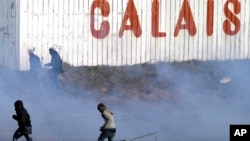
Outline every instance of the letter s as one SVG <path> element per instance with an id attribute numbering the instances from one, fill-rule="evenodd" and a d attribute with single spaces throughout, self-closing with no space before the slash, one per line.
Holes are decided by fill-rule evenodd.
<path id="1" fill-rule="evenodd" d="M 223 24 L 223 28 L 224 32 L 228 35 L 234 35 L 238 33 L 240 29 L 240 21 L 238 17 L 237 18 L 236 14 L 239 14 L 241 10 L 241 3 L 237 0 L 227 0 L 227 1 L 224 6 L 224 13 L 227 18 L 224 22 Z M 233 13 L 229 8 L 229 4 L 232 4 L 233 6 Z M 233 23 L 235 27 L 236 28 L 232 29 L 232 24 L 230 23 Z"/>

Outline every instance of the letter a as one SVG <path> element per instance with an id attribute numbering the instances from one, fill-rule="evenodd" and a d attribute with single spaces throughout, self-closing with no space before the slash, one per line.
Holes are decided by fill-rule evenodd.
<path id="1" fill-rule="evenodd" d="M 133 0 L 129 0 L 127 6 L 124 17 L 123 16 L 122 24 L 119 31 L 119 37 L 122 37 L 123 35 L 124 30 L 132 30 L 135 36 L 137 37 L 141 36 L 142 32 L 140 24 L 139 19 L 135 5 Z M 129 19 L 131 25 L 128 25 L 126 24 Z"/>
<path id="2" fill-rule="evenodd" d="M 235 134 L 234 132 L 234 136 L 241 136 L 241 134 L 239 130 L 240 129 L 236 129 Z"/>
<path id="3" fill-rule="evenodd" d="M 188 0 L 184 0 L 179 16 L 177 24 L 175 29 L 174 34 L 175 37 L 179 35 L 178 34 L 180 29 L 187 29 L 190 35 L 194 36 L 195 35 L 197 31 L 196 27 L 192 13 L 189 3 L 189 1 Z M 182 24 L 183 19 L 186 23 L 187 24 Z"/>

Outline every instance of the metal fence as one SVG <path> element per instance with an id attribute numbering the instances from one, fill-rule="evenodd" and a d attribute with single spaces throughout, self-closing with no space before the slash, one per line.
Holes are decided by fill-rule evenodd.
<path id="1" fill-rule="evenodd" d="M 43 63 L 47 63 L 50 58 L 48 51 L 49 47 L 56 47 L 64 61 L 76 66 L 113 65 L 111 66 L 141 64 L 139 63 L 163 61 L 168 62 L 194 60 L 225 60 L 246 59 L 250 57 L 249 39 L 250 13 L 250 0 L 221 0 L 217 1 L 213 0 L 25 0 L 19 1 L 14 1 L 15 6 L 19 12 L 15 13 L 18 20 L 14 20 L 9 22 L 18 22 L 19 27 L 16 29 L 19 34 L 17 38 L 17 46 L 20 59 L 20 69 L 28 69 L 28 58 L 27 49 L 31 48 L 35 48 L 35 53 L 42 58 Z"/>

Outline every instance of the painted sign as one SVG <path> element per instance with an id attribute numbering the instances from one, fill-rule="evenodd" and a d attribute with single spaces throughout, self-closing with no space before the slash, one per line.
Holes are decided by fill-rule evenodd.
<path id="1" fill-rule="evenodd" d="M 240 29 L 240 20 L 237 16 L 241 11 L 241 3 L 237 0 L 227 0 L 224 5 L 224 14 L 226 18 L 222 24 L 223 30 L 226 35 L 234 35 L 238 33 Z M 95 29 L 94 25 L 95 23 L 94 17 L 95 15 L 95 9 L 100 8 L 102 17 L 108 17 L 110 13 L 110 3 L 106 0 L 94 0 L 91 6 L 91 18 L 90 22 L 91 32 L 94 37 L 98 39 L 102 39 L 108 36 L 110 32 L 110 21 L 102 21 L 100 29 Z M 133 0 L 128 0 L 127 6 L 125 11 L 119 31 L 120 39 L 125 31 L 132 31 L 135 37 L 141 37 L 142 31 L 141 22 L 140 22 L 136 6 Z M 189 0 L 183 0 L 180 10 L 178 18 L 174 31 L 174 35 L 176 38 L 181 30 L 187 30 L 190 36 L 195 36 L 197 32 L 197 27 L 193 17 L 193 13 L 190 5 Z M 160 32 L 159 30 L 160 18 L 159 20 L 160 12 L 160 5 L 159 0 L 152 0 L 151 19 L 151 33 L 153 37 L 166 37 L 166 32 Z M 209 37 L 213 34 L 214 16 L 214 0 L 207 0 L 207 4 L 206 8 L 207 12 L 206 19 L 206 25 L 203 26 L 206 28 L 206 33 Z M 231 11 L 230 6 L 233 6 Z M 127 24 L 129 20 L 130 24 Z"/>
<path id="2" fill-rule="evenodd" d="M 27 50 L 35 47 L 35 52 L 41 59 L 43 64 L 50 62 L 49 47 L 56 47 L 64 62 L 68 63 L 74 66 L 85 66 L 108 65 L 114 66 L 125 65 L 130 65 L 144 63 L 153 63 L 161 61 L 166 62 L 196 60 L 229 60 L 246 59 L 250 58 L 250 44 L 249 40 L 250 24 L 250 1 L 246 0 L 25 0 L 8 2 L 8 0 L 0 0 L 8 5 L 2 8 L 4 9 L 2 16 L 9 20 L 3 24 L 4 32 L 11 32 L 12 37 L 0 31 L 0 38 L 6 40 L 5 44 L 2 44 L 1 48 L 10 49 L 8 45 L 16 45 L 15 49 L 16 57 L 19 62 L 14 64 L 22 70 L 29 69 L 28 56 Z"/>

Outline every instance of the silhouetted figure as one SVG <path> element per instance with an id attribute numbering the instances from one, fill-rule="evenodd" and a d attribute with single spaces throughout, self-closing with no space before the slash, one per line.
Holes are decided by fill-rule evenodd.
<path id="1" fill-rule="evenodd" d="M 51 56 L 51 62 L 44 65 L 47 66 L 51 66 L 52 68 L 52 69 L 48 71 L 50 77 L 53 83 L 54 81 L 56 85 L 57 88 L 58 86 L 58 75 L 64 72 L 62 67 L 63 63 L 61 58 L 57 51 L 55 49 L 51 48 L 50 47 L 49 52 Z"/>
<path id="2" fill-rule="evenodd" d="M 18 123 L 18 127 L 19 126 L 17 130 L 15 132 L 13 136 L 13 141 L 17 141 L 21 136 L 24 136 L 25 137 L 27 141 L 32 141 L 32 127 L 31 123 L 30 116 L 26 109 L 24 108 L 23 103 L 21 100 L 17 100 L 14 104 L 16 113 L 17 114 L 12 116 L 14 120 L 15 119 Z"/>
<path id="3" fill-rule="evenodd" d="M 97 107 L 97 108 L 101 114 L 103 119 L 104 119 L 104 124 L 100 128 L 101 133 L 98 139 L 98 141 L 104 141 L 107 137 L 108 141 L 113 141 L 114 137 L 115 137 L 116 129 L 115 123 L 114 121 L 113 112 L 109 109 L 102 103 L 99 103 Z"/>
<path id="4" fill-rule="evenodd" d="M 31 84 L 38 84 L 39 82 L 39 73 L 41 69 L 41 63 L 40 58 L 36 55 L 34 54 L 34 50 L 29 50 L 28 52 L 29 56 L 30 70 L 30 76 Z"/>

